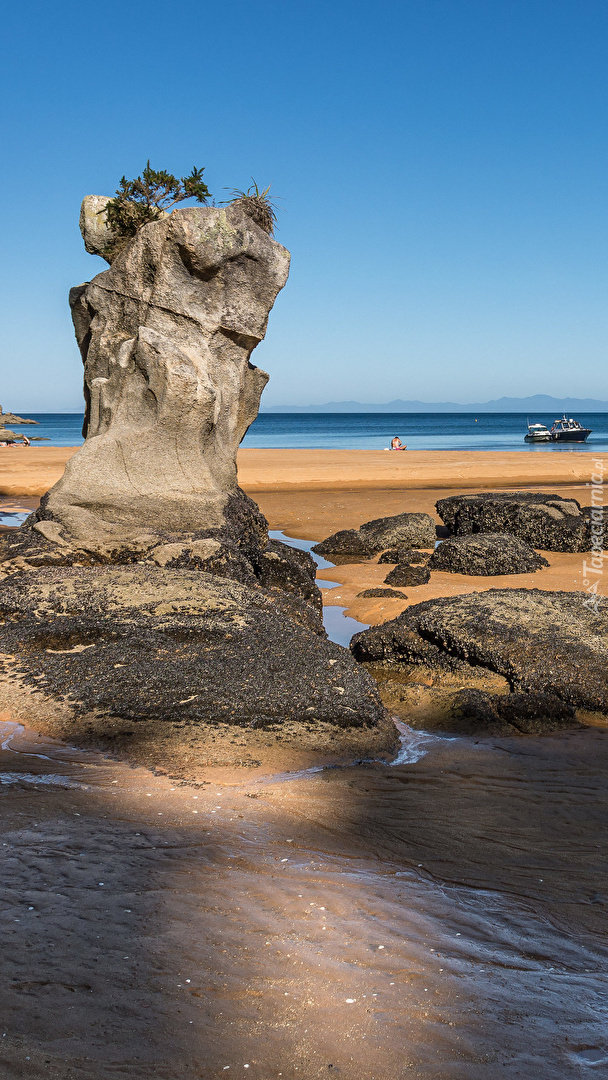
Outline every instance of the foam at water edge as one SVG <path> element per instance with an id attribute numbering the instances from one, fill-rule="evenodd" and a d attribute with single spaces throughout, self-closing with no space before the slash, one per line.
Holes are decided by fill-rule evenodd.
<path id="1" fill-rule="evenodd" d="M 427 732 L 415 730 L 393 716 L 393 721 L 399 732 L 401 748 L 395 759 L 389 763 L 389 767 L 415 763 L 426 754 L 433 744 L 444 740 Z M 453 741 L 448 736 L 447 741 Z"/>

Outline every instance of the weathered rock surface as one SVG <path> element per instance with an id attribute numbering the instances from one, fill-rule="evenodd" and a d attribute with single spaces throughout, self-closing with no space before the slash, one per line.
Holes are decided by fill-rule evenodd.
<path id="1" fill-rule="evenodd" d="M 269 376 L 251 364 L 250 355 L 265 333 L 269 312 L 288 275 L 289 253 L 265 233 L 236 204 L 224 209 L 201 207 L 176 209 L 167 218 L 145 225 L 105 272 L 70 293 L 72 314 L 85 369 L 85 444 L 68 463 L 63 477 L 44 498 L 36 517 L 39 523 L 51 522 L 62 537 L 88 541 L 224 527 L 228 502 L 239 497 L 235 459 L 239 443 L 258 412 L 260 394 Z"/>
<path id="2" fill-rule="evenodd" d="M 398 548 L 410 547 L 415 548 L 433 547 L 436 539 L 436 528 L 435 523 L 430 515 L 423 513 L 405 513 L 373 520 L 362 525 L 359 531 L 363 539 L 377 552 L 393 547 Z"/>
<path id="3" fill-rule="evenodd" d="M 407 595 L 401 591 L 388 588 L 371 588 L 356 594 L 361 598 L 392 598 L 407 599 Z"/>
<path id="4" fill-rule="evenodd" d="M 509 533 L 542 550 L 570 552 L 589 551 L 591 546 L 590 519 L 576 500 L 538 493 L 499 492 L 452 496 L 438 501 L 436 507 L 438 513 L 452 534 L 463 535 L 478 533 Z"/>
<path id="5" fill-rule="evenodd" d="M 576 725 L 575 709 L 554 695 L 542 693 L 512 693 L 504 695 L 492 695 L 476 689 L 464 689 L 455 693 L 447 726 L 453 731 L 459 731 L 463 734 L 482 733 L 493 735 L 528 734 L 544 734 Z"/>
<path id="6" fill-rule="evenodd" d="M 314 552 L 321 555 L 346 554 L 370 557 L 387 548 L 407 548 L 434 547 L 436 535 L 436 526 L 430 515 L 419 513 L 404 513 L 397 515 L 373 520 L 362 525 L 359 530 L 342 530 L 332 535 L 313 547 Z"/>
<path id="7" fill-rule="evenodd" d="M 259 514 L 258 529 L 251 535 L 237 530 L 238 520 L 232 522 L 232 528 L 224 530 L 222 539 L 198 533 L 136 538 L 131 540 L 97 544 L 82 542 L 76 545 L 60 544 L 38 532 L 21 529 L 9 532 L 0 537 L 0 577 L 43 567 L 122 566 L 141 564 L 167 569 L 203 571 L 247 585 L 290 594 L 291 599 L 305 605 L 306 619 L 314 626 L 321 628 L 322 597 L 315 580 L 316 568 L 311 556 L 278 541 L 268 541 L 265 530 L 266 520 Z M 249 525 L 253 519 L 253 512 L 245 519 Z"/>
<path id="8" fill-rule="evenodd" d="M 384 580 L 387 585 L 408 586 L 414 587 L 426 584 L 430 579 L 430 570 L 425 566 L 414 566 L 404 563 L 399 563 L 393 570 L 389 572 Z"/>
<path id="9" fill-rule="evenodd" d="M 443 541 L 432 555 L 428 564 L 431 569 L 466 575 L 480 575 L 485 576 L 534 572 L 543 566 L 549 566 L 548 561 L 537 553 L 531 545 L 516 537 L 505 533 L 477 533 L 470 535 L 451 537 Z"/>
<path id="10" fill-rule="evenodd" d="M 395 619 L 355 635 L 350 648 L 358 660 L 410 667 L 423 666 L 432 672 L 456 672 L 465 684 L 484 668 L 506 678 L 513 692 L 551 694 L 572 707 L 608 714 L 608 603 L 602 604 L 597 612 L 585 605 L 586 593 L 518 589 L 497 589 L 481 593 L 431 600 L 409 608 Z"/>
<path id="11" fill-rule="evenodd" d="M 287 597 L 248 587 L 202 572 L 140 567 L 44 569 L 7 578 L 0 594 L 0 648 L 14 660 L 11 670 L 34 689 L 69 702 L 75 718 L 86 713 L 106 714 L 130 721 L 157 720 L 172 726 L 219 722 L 256 728 L 292 722 L 327 723 L 341 727 L 378 727 L 386 719 L 372 679 L 354 662 L 349 652 L 298 621 L 298 611 Z"/>
<path id="12" fill-rule="evenodd" d="M 107 205 L 111 200 L 111 196 L 88 195 L 82 200 L 80 212 L 79 224 L 86 251 L 91 254 L 98 255 L 110 262 L 106 253 L 109 247 L 115 239 L 115 235 L 108 225 L 105 212 Z"/>
<path id="13" fill-rule="evenodd" d="M 310 604 L 321 618 L 323 605 L 321 592 L 316 584 L 316 565 L 313 558 L 307 552 L 297 550 L 278 540 L 271 540 L 265 550 L 254 558 L 254 569 L 260 584 L 267 589 L 276 588 L 294 595 Z"/>
<path id="14" fill-rule="evenodd" d="M 370 558 L 374 553 L 370 545 L 363 540 L 358 530 L 341 530 L 322 541 L 312 546 L 312 551 L 320 555 L 334 555 Z"/>
<path id="15" fill-rule="evenodd" d="M 23 425 L 37 425 L 40 423 L 30 418 L 24 418 L 12 413 L 3 413 L 1 405 L 0 408 L 0 427 L 10 424 Z"/>
<path id="16" fill-rule="evenodd" d="M 44 700 L 42 723 L 55 724 L 52 734 L 113 749 L 147 765 L 174 761 L 191 776 L 203 761 L 216 762 L 210 747 L 232 727 L 246 728 L 252 749 L 258 730 L 277 729 L 277 737 L 317 752 L 371 754 L 392 750 L 399 740 L 370 677 L 343 648 L 328 641 L 322 622 L 322 601 L 311 556 L 268 538 L 268 522 L 237 484 L 235 450 L 256 414 L 267 376 L 249 362 L 253 349 L 264 335 L 269 311 L 287 276 L 289 257 L 237 204 L 226 209 L 177 209 L 170 216 L 145 226 L 94 281 L 71 292 L 72 313 L 85 367 L 85 445 L 69 462 L 63 476 L 20 530 L 0 538 L 0 648 L 8 659 L 10 677 L 0 677 L 0 706 L 14 707 L 17 683 L 23 710 Z M 84 221 L 89 251 L 97 243 Z"/>
<path id="17" fill-rule="evenodd" d="M 378 560 L 378 564 L 392 564 L 407 563 L 413 565 L 424 565 L 428 563 L 430 556 L 428 553 L 407 547 L 395 548 L 382 552 Z"/>

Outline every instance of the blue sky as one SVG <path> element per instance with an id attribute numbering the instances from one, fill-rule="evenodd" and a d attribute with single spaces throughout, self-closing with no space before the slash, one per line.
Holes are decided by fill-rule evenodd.
<path id="1" fill-rule="evenodd" d="M 424 0 L 244 4 L 128 4 L 26 3 L 7 8 L 3 21 L 1 72 L 4 191 L 0 293 L 1 405 L 37 412 L 80 409 L 82 373 L 68 310 L 67 289 L 105 269 L 103 261 L 85 253 L 78 229 L 79 200 L 87 193 L 112 194 L 121 175 L 136 175 L 150 156 L 153 165 L 180 174 L 201 163 L 211 192 L 222 200 L 226 188 L 247 186 L 252 176 L 281 196 L 277 238 L 292 251 L 292 273 L 253 360 L 272 374 L 264 404 L 405 399 L 474 401 L 539 393 L 608 399 L 608 145 L 606 64 L 608 8 L 604 0 Z"/>

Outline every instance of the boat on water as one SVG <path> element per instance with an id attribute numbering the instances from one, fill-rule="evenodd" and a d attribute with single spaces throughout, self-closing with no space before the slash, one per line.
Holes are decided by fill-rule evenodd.
<path id="1" fill-rule="evenodd" d="M 585 428 L 577 421 L 568 417 L 564 413 L 561 419 L 554 421 L 550 431 L 551 440 L 558 442 L 584 442 L 591 433 L 591 429 Z"/>
<path id="2" fill-rule="evenodd" d="M 528 431 L 524 437 L 524 441 L 537 443 L 542 442 L 584 442 L 591 433 L 591 429 L 585 428 L 577 421 L 567 417 L 565 413 L 560 420 L 555 420 L 550 430 L 541 423 L 530 424 L 528 419 Z"/>
<path id="3" fill-rule="evenodd" d="M 548 428 L 544 425 L 539 423 L 531 424 L 528 421 L 528 431 L 524 438 L 525 441 L 538 442 L 547 442 L 552 440 L 552 435 Z"/>

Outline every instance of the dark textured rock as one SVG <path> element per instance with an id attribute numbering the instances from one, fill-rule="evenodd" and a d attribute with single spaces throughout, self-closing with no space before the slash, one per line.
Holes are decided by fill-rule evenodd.
<path id="1" fill-rule="evenodd" d="M 409 547 L 403 547 L 399 548 L 395 548 L 382 552 L 378 560 L 378 564 L 392 564 L 407 563 L 413 565 L 426 565 L 430 557 L 429 554 Z"/>
<path id="2" fill-rule="evenodd" d="M 370 558 L 374 553 L 372 547 L 363 540 L 359 531 L 350 529 L 338 531 L 312 547 L 312 551 L 323 556 L 339 555 Z"/>
<path id="3" fill-rule="evenodd" d="M 438 513 L 453 535 L 466 535 L 474 533 L 509 533 L 542 550 L 570 552 L 589 551 L 591 546 L 590 520 L 576 500 L 538 493 L 500 492 L 450 496 L 435 503 Z"/>
<path id="4" fill-rule="evenodd" d="M 477 733 L 496 735 L 525 734 L 544 734 L 576 725 L 575 710 L 556 696 L 543 693 L 513 693 L 502 695 L 491 694 L 475 689 L 462 689 L 454 695 L 450 716 L 444 726 L 449 730 L 467 734 Z"/>
<path id="5" fill-rule="evenodd" d="M 496 697 L 496 708 L 501 719 L 514 727 L 523 734 L 538 734 L 566 727 L 572 727 L 575 722 L 575 709 L 553 694 L 536 692 L 529 693 L 515 693 Z"/>
<path id="6" fill-rule="evenodd" d="M 370 546 L 375 553 L 388 548 L 398 548 L 413 547 L 418 548 L 433 547 L 436 539 L 436 526 L 430 515 L 422 513 L 403 513 L 398 515 L 376 519 L 366 523 L 360 527 L 359 532 L 364 542 Z"/>
<path id="7" fill-rule="evenodd" d="M 410 607 L 395 619 L 355 635 L 350 648 L 359 661 L 405 665 L 422 665 L 436 672 L 457 671 L 464 683 L 483 668 L 504 676 L 514 692 L 551 694 L 572 707 L 608 713 L 608 603 L 602 603 L 596 611 L 584 602 L 589 600 L 585 593 L 516 589 L 494 589 L 486 592 L 432 600 Z"/>
<path id="8" fill-rule="evenodd" d="M 258 585 L 251 563 L 237 549 L 222 543 L 218 540 L 209 538 L 189 541 L 175 541 L 156 546 L 149 553 L 148 557 L 158 566 L 165 569 L 188 570 L 200 570 L 239 582 L 244 585 Z"/>
<path id="9" fill-rule="evenodd" d="M 265 551 L 275 552 L 292 562 L 297 563 L 309 579 L 314 582 L 316 578 L 317 566 L 315 560 L 309 552 L 292 546 L 282 541 L 275 539 L 270 539 Z"/>
<path id="10" fill-rule="evenodd" d="M 404 513 L 402 514 L 373 520 L 362 525 L 359 530 L 342 530 L 332 535 L 314 546 L 312 550 L 319 555 L 330 555 L 334 554 L 370 557 L 387 548 L 406 549 L 435 546 L 436 528 L 430 515 L 419 513 Z"/>
<path id="11" fill-rule="evenodd" d="M 505 533 L 477 533 L 470 535 L 452 537 L 443 541 L 432 555 L 428 564 L 430 569 L 469 575 L 491 575 L 529 573 L 549 564 L 547 560 L 538 554 L 531 545 L 516 537 Z"/>
<path id="12" fill-rule="evenodd" d="M 453 696 L 452 703 L 447 722 L 444 726 L 450 730 L 464 734 L 483 732 L 489 734 L 508 734 L 495 706 L 496 696 L 481 690 L 472 688 L 458 690 Z"/>
<path id="13" fill-rule="evenodd" d="M 416 587 L 425 584 L 430 580 L 430 570 L 425 566 L 413 566 L 403 563 L 396 566 L 384 579 L 386 584 L 391 585 Z"/>
<path id="14" fill-rule="evenodd" d="M 266 588 L 275 588 L 294 595 L 312 605 L 321 618 L 323 605 L 321 592 L 316 584 L 316 565 L 312 557 L 306 552 L 297 550 L 277 540 L 271 540 L 267 548 L 254 558 L 254 568 L 260 584 Z"/>
<path id="15" fill-rule="evenodd" d="M 407 599 L 407 595 L 400 591 L 389 588 L 385 589 L 381 588 L 372 588 L 363 591 L 356 595 L 361 598 L 392 598 Z"/>
<path id="16" fill-rule="evenodd" d="M 14 660 L 11 670 L 34 689 L 69 703 L 76 716 L 91 712 L 142 721 L 225 723 L 259 728 L 273 724 L 319 721 L 341 727 L 373 727 L 384 721 L 384 712 L 372 680 L 347 651 L 297 621 L 297 611 L 288 598 L 197 571 L 168 570 L 152 567 L 45 569 L 13 575 L 4 582 L 0 596 L 0 648 Z"/>

